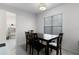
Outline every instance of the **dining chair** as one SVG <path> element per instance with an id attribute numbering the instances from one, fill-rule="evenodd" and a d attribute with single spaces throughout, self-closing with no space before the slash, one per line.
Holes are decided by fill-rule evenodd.
<path id="1" fill-rule="evenodd" d="M 60 51 L 60 55 L 62 55 L 62 41 L 63 33 L 59 33 L 59 36 L 57 38 L 57 42 L 51 42 L 49 43 L 49 47 L 52 51 L 52 49 L 56 50 L 56 55 L 58 55 Z"/>
<path id="2" fill-rule="evenodd" d="M 32 37 L 31 35 L 32 39 L 32 44 L 31 42 L 32 51 L 32 55 L 35 48 L 36 52 L 37 50 L 37 55 L 39 55 L 39 53 L 44 47 L 45 49 L 45 45 L 44 45 L 40 43 L 38 38 L 37 33 L 32 33 Z"/>
<path id="3" fill-rule="evenodd" d="M 27 48 L 29 45 L 29 32 L 25 32 L 26 42 L 26 50 L 27 52 Z"/>
<path id="4" fill-rule="evenodd" d="M 34 33 L 34 30 L 28 30 L 29 33 Z"/>

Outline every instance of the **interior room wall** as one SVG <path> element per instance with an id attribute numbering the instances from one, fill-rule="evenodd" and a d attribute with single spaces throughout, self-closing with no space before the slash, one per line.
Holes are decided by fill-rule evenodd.
<path id="1" fill-rule="evenodd" d="M 8 11 L 4 12 L 6 13 L 6 29 L 7 27 L 6 33 L 6 37 L 8 37 L 9 35 L 10 40 L 12 36 L 10 36 L 10 32 L 11 24 L 13 24 L 13 26 L 15 29 L 16 32 L 16 14 Z M 11 30 L 11 32 L 12 32 L 12 31 Z"/>
<path id="2" fill-rule="evenodd" d="M 20 44 L 24 44 L 26 42 L 25 37 L 25 31 L 31 30 L 31 29 L 35 31 L 36 31 L 35 16 L 31 14 L 29 14 L 25 13 L 27 14 L 21 13 L 16 14 L 18 15 L 17 18 L 16 23 L 16 27 L 17 31 L 16 29 L 17 33 L 17 41 L 18 39 L 17 43 Z"/>
<path id="3" fill-rule="evenodd" d="M 25 31 L 31 30 L 31 29 L 36 31 L 36 21 L 35 23 L 36 19 L 35 17 L 37 17 L 33 14 L 19 9 L 12 7 L 6 5 L 0 4 L 0 9 L 4 9 L 3 10 L 11 12 L 16 14 L 16 36 L 17 42 L 16 40 L 17 45 L 25 44 L 26 41 L 25 36 Z"/>
<path id="4" fill-rule="evenodd" d="M 63 41 L 63 49 L 67 50 L 71 52 L 73 52 L 77 54 L 79 54 L 79 47 L 78 43 L 79 39 L 79 22 L 78 24 L 79 20 L 79 4 L 64 4 L 60 6 L 52 9 L 44 12 L 40 14 L 38 14 L 37 19 L 38 17 L 37 21 L 37 25 L 38 23 L 37 28 L 37 32 L 44 33 L 44 17 L 47 16 L 51 16 L 61 13 L 63 14 L 63 34 L 64 32 Z"/>
<path id="5" fill-rule="evenodd" d="M 11 12 L 6 11 L 6 17 L 7 27 L 10 27 L 11 24 L 15 24 L 13 25 L 16 26 L 16 14 Z"/>
<path id="6" fill-rule="evenodd" d="M 5 15 L 6 17 L 5 12 L 3 9 L 0 9 L 0 44 L 4 43 L 6 38 L 6 22 Z"/>

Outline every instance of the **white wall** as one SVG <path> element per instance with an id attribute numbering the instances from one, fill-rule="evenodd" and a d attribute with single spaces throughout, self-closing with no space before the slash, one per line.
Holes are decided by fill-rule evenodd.
<path id="1" fill-rule="evenodd" d="M 29 31 L 27 30 L 32 29 L 36 31 L 36 26 L 35 22 L 36 24 L 35 20 L 36 22 L 35 15 L 30 13 L 29 13 L 22 10 L 20 10 L 16 8 L 8 6 L 1 4 L 0 5 L 0 9 L 4 9 L 5 10 L 16 14 L 16 33 L 17 39 L 16 37 L 17 41 L 16 40 L 17 45 L 25 44 L 24 43 L 26 42 L 25 35 L 24 31 Z"/>
<path id="2" fill-rule="evenodd" d="M 44 26 L 43 28 L 44 24 L 44 17 L 47 16 L 51 16 L 61 13 L 63 14 L 63 27 L 64 25 L 63 30 L 64 34 L 63 41 L 63 48 L 72 52 L 79 54 L 78 42 L 79 40 L 79 4 L 65 4 L 63 5 L 62 5 L 51 10 L 49 10 L 43 13 L 38 15 L 37 18 L 38 18 L 37 23 L 38 24 L 37 27 L 37 31 L 43 33 L 44 33 Z"/>
<path id="3" fill-rule="evenodd" d="M 0 44 L 5 42 L 6 34 L 6 22 L 5 15 L 5 11 L 1 9 L 0 10 Z"/>
<path id="4" fill-rule="evenodd" d="M 32 29 L 36 31 L 35 16 L 30 14 L 18 13 L 17 16 L 18 14 L 16 22 L 16 27 L 17 31 L 16 29 L 17 33 L 17 39 L 18 39 L 17 43 L 22 44 L 24 44 L 25 41 L 26 43 L 25 38 L 25 31 L 31 30 Z"/>
<path id="5" fill-rule="evenodd" d="M 10 27 L 12 23 L 15 27 L 16 25 L 16 14 L 11 12 L 6 11 L 6 17 L 7 27 Z"/>

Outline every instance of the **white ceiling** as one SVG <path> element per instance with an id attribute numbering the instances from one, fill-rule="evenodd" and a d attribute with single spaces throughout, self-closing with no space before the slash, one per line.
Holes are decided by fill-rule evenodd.
<path id="1" fill-rule="evenodd" d="M 23 10 L 33 13 L 39 13 L 43 12 L 39 10 L 39 4 L 41 3 L 5 3 L 5 5 L 6 5 L 17 8 Z M 48 10 L 58 6 L 62 4 L 63 3 L 46 3 L 47 9 Z"/>

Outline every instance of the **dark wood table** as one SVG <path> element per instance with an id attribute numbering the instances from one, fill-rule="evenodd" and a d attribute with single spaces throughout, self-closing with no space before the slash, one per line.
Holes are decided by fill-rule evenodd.
<path id="1" fill-rule="evenodd" d="M 49 55 L 49 42 L 51 42 L 51 41 L 56 39 L 58 36 L 58 35 L 45 34 L 38 34 L 38 36 L 39 40 L 46 41 L 46 50 L 45 54 L 48 55 Z"/>

